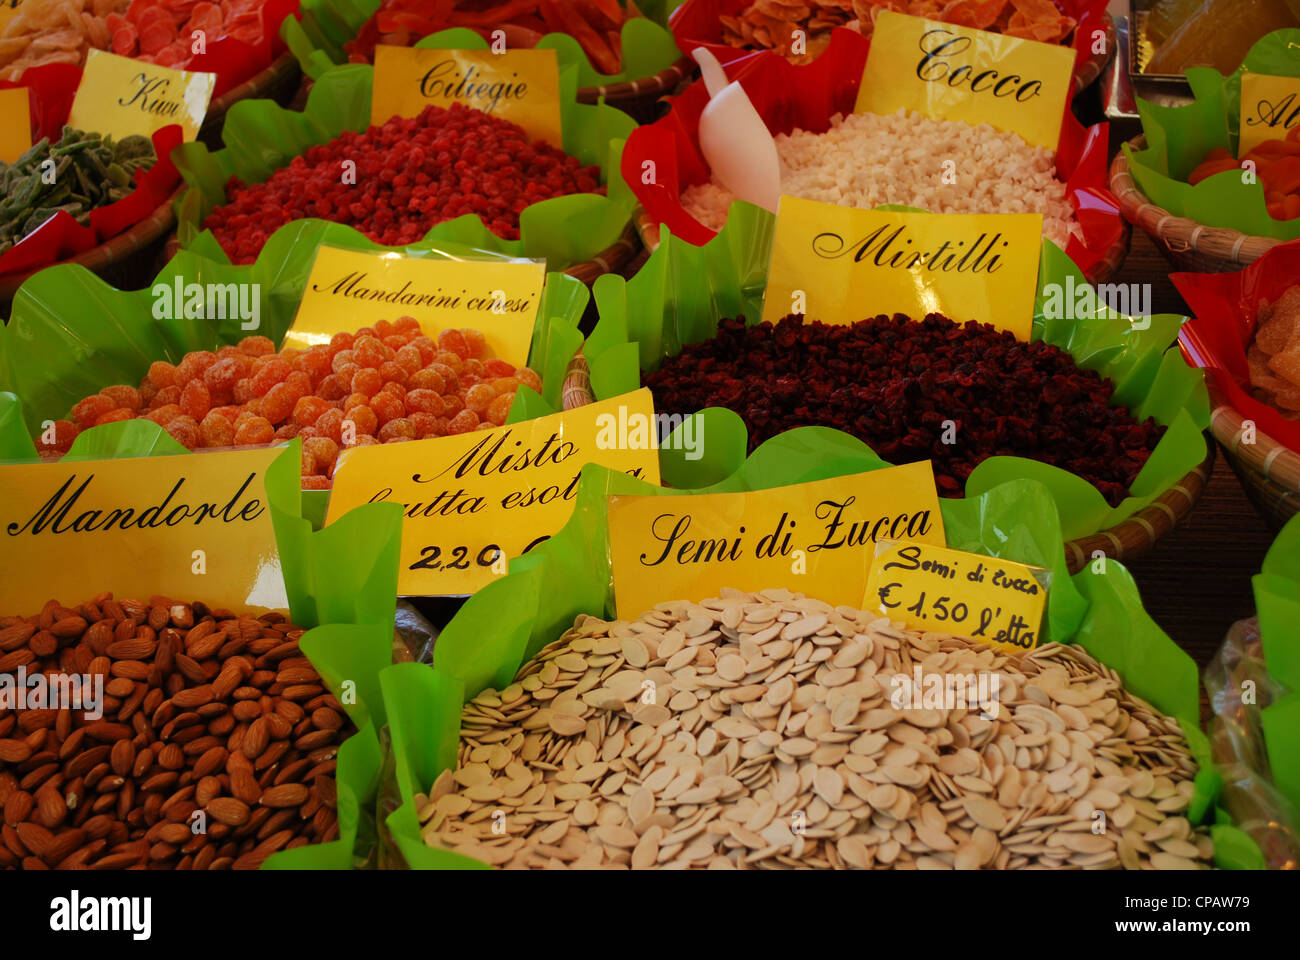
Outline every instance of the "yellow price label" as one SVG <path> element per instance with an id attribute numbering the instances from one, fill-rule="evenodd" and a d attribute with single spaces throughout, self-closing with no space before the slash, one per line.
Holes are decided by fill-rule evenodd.
<path id="1" fill-rule="evenodd" d="M 414 316 L 427 336 L 435 338 L 441 330 L 467 327 L 482 331 L 492 355 L 518 366 L 526 364 L 545 279 L 545 263 L 534 261 L 453 260 L 356 251 L 324 246 L 319 248 L 295 318 L 284 340 L 284 346 L 300 349 L 327 342 L 336 332 L 352 332 L 383 319 L 394 321 L 403 316 Z"/>
<path id="2" fill-rule="evenodd" d="M 854 111 L 888 114 L 904 109 L 930 117 L 977 124 L 987 123 L 1000 130 L 1014 132 L 1032 145 L 1056 149 L 1067 102 L 1073 91 L 1074 50 L 1069 47 L 1018 38 L 884 10 L 878 15 Z"/>
<path id="3" fill-rule="evenodd" d="M 371 110 L 371 124 L 382 124 L 396 115 L 405 118 L 415 117 L 431 104 L 446 108 L 456 103 L 520 125 L 532 139 L 546 142 L 559 149 L 563 145 L 557 55 L 553 49 L 512 49 L 497 54 L 489 50 L 451 50 L 398 47 L 383 45 L 375 47 L 375 68 Z"/>
<path id="4" fill-rule="evenodd" d="M 12 164 L 32 146 L 31 133 L 29 90 L 25 87 L 0 90 L 0 162 Z"/>
<path id="5" fill-rule="evenodd" d="M 1262 143 L 1269 140 L 1284 139 L 1300 120 L 1300 77 L 1287 77 L 1257 74 L 1246 72 L 1241 77 L 1240 123 L 1238 157 L 1242 158 Z"/>
<path id="6" fill-rule="evenodd" d="M 92 48 L 88 52 L 81 82 L 75 94 L 68 125 L 80 130 L 110 135 L 118 139 L 131 135 L 151 137 L 154 132 L 172 124 L 180 124 L 185 141 L 194 140 L 203 122 L 215 86 L 216 74 L 182 71 L 116 55 Z"/>
<path id="7" fill-rule="evenodd" d="M 940 214 L 860 209 L 783 196 L 778 210 L 762 319 L 773 323 L 793 312 L 833 325 L 850 323 L 881 314 L 903 313 L 918 321 L 930 312 L 939 312 L 958 322 L 977 320 L 1012 332 L 1022 341 L 1030 338 L 1041 248 L 1041 214 Z"/>
<path id="8" fill-rule="evenodd" d="M 283 449 L 258 449 L 110 460 L 84 460 L 0 466 L 0 528 L 3 532 L 4 573 L 0 577 L 0 611 L 10 614 L 30 614 L 51 597 L 72 606 L 108 589 L 118 596 L 145 599 L 155 594 L 249 610 L 286 609 L 287 599 L 264 485 L 266 470 L 277 457 L 295 455 Z"/>
<path id="9" fill-rule="evenodd" d="M 405 509 L 398 588 L 406 596 L 467 595 L 507 573 L 508 558 L 522 556 L 560 530 L 569 519 L 582 466 L 592 462 L 658 485 L 659 463 L 651 427 L 655 422 L 650 391 L 642 390 L 551 416 L 474 433 L 393 444 L 372 445 L 344 450 L 336 470 L 326 521 L 332 522 L 356 504 L 389 501 L 402 503 Z"/>
<path id="10" fill-rule="evenodd" d="M 974 554 L 911 540 L 878 543 L 861 605 L 863 609 L 874 611 L 913 628 L 952 634 L 990 643 L 1001 649 L 1017 653 L 1034 648 L 1038 642 L 1050 577 L 1048 570 L 1011 561 Z"/>
<path id="11" fill-rule="evenodd" d="M 941 545 L 946 541 L 931 464 L 921 462 L 807 483 L 739 493 L 609 497 L 609 539 L 618 617 L 632 619 L 665 599 L 703 600 L 716 595 L 724 586 L 750 591 L 782 586 L 796 589 L 830 603 L 857 605 L 861 600 L 873 544 L 882 538 L 908 537 Z"/>

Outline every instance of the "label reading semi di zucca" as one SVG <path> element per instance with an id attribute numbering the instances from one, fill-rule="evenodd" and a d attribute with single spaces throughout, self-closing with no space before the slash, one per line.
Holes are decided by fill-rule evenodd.
<path id="1" fill-rule="evenodd" d="M 5 557 L 0 583 L 0 611 L 24 613 L 50 596 L 72 605 L 103 591 L 145 599 L 156 594 L 182 598 L 212 598 L 231 608 L 284 609 L 287 601 L 264 485 L 266 470 L 278 456 L 298 456 L 294 447 L 106 460 L 88 460 L 0 465 L 0 556 Z"/>
<path id="2" fill-rule="evenodd" d="M 1238 158 L 1244 157 L 1260 144 L 1268 140 L 1286 139 L 1288 134 L 1300 121 L 1300 77 L 1273 76 L 1246 72 L 1241 77 L 1239 146 Z"/>
<path id="3" fill-rule="evenodd" d="M 92 48 L 88 52 L 81 82 L 76 92 L 67 125 L 80 130 L 108 134 L 118 139 L 131 135 L 149 136 L 170 124 L 180 124 L 185 141 L 193 141 L 203 122 L 215 86 L 216 74 L 182 71 L 116 55 Z"/>
<path id="4" fill-rule="evenodd" d="M 959 551 L 944 546 L 900 540 L 878 542 L 861 607 L 905 623 L 908 627 L 957 635 L 989 643 L 1009 652 L 1023 652 L 1037 646 L 1050 578 L 1050 571 L 1016 562 Z"/>
<path id="5" fill-rule="evenodd" d="M 17 87 L 8 89 L 0 90 L 0 162 L 13 163 L 31 147 L 30 102 L 28 87 Z"/>
<path id="6" fill-rule="evenodd" d="M 977 320 L 1013 332 L 1020 340 L 1029 340 L 1041 249 L 1042 214 L 939 214 L 861 209 L 783 196 L 778 210 L 762 319 L 773 323 L 792 312 L 831 324 L 854 323 L 869 315 L 902 313 L 917 320 L 934 311 L 958 321 Z M 869 306 L 863 302 L 862 290 L 870 290 Z"/>
<path id="7" fill-rule="evenodd" d="M 722 587 L 757 590 L 783 586 L 809 593 L 832 604 L 858 605 L 863 595 L 872 544 L 882 538 L 909 538 L 943 545 L 945 536 L 932 468 L 926 461 L 864 473 L 749 492 L 684 495 L 610 496 L 608 516 L 610 550 L 618 617 L 631 620 L 667 597 L 698 601 L 717 595 Z"/>
<path id="8" fill-rule="evenodd" d="M 987 123 L 1000 130 L 1016 133 L 1030 144 L 1056 150 L 1067 101 L 1072 94 L 1075 51 L 1071 47 L 1017 38 L 884 10 L 878 14 L 854 112 L 889 114 L 904 109 L 935 118 L 978 124 Z"/>
<path id="9" fill-rule="evenodd" d="M 455 102 L 519 125 L 532 139 L 544 141 L 558 148 L 563 145 L 557 53 L 550 49 L 511 49 L 498 54 L 487 50 L 442 50 L 379 45 L 375 49 L 374 91 L 372 97 L 371 124 L 381 124 L 395 116 L 413 118 L 431 104 L 448 109 Z"/>
<path id="10" fill-rule="evenodd" d="M 482 331 L 492 355 L 518 366 L 526 364 L 545 279 L 545 263 L 538 261 L 451 260 L 356 251 L 322 245 L 318 251 L 296 315 L 283 346 L 301 349 L 329 341 L 336 332 L 351 332 L 384 319 L 391 322 L 403 316 L 415 317 L 425 334 L 435 339 L 439 331 L 454 328 L 472 328 Z"/>
<path id="11" fill-rule="evenodd" d="M 645 389 L 559 414 L 467 434 L 399 443 L 356 447 L 343 452 L 336 470 L 326 520 L 329 524 L 355 505 L 373 502 L 400 502 L 405 508 L 398 589 L 403 596 L 459 596 L 473 593 L 507 573 L 508 559 L 523 555 L 560 530 L 570 517 L 582 467 L 592 462 L 654 484 L 660 483 L 658 455 L 649 427 L 655 423 L 650 390 Z M 610 421 L 624 422 L 646 425 L 646 431 L 627 431 L 625 440 L 608 441 L 619 431 L 610 428 Z"/>

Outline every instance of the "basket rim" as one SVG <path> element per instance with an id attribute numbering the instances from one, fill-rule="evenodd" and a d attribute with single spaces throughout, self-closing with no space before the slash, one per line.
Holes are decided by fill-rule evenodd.
<path id="1" fill-rule="evenodd" d="M 1212 406 L 1210 432 L 1224 449 L 1226 455 L 1267 482 L 1289 493 L 1300 494 L 1300 454 L 1256 428 L 1256 443 L 1246 445 L 1250 450 L 1242 450 L 1243 423 L 1247 420 L 1217 387 L 1212 377 L 1206 377 L 1206 383 Z"/>
<path id="2" fill-rule="evenodd" d="M 204 123 L 221 118 L 228 109 L 240 100 L 256 96 L 261 90 L 299 70 L 298 62 L 291 51 L 286 50 L 266 67 L 209 104 Z"/>
<path id="3" fill-rule="evenodd" d="M 577 92 L 579 102 L 594 103 L 601 97 L 612 103 L 636 98 L 662 94 L 675 88 L 677 84 L 694 70 L 695 62 L 688 56 L 683 56 L 671 65 L 648 77 L 606 85 L 580 87 Z"/>
<path id="4" fill-rule="evenodd" d="M 1122 214 L 1127 221 L 1141 228 L 1160 244 L 1176 253 L 1196 253 L 1243 267 L 1285 241 L 1277 239 L 1246 234 L 1231 228 L 1214 227 L 1174 214 L 1152 202 L 1136 183 L 1125 154 L 1121 148 L 1111 162 L 1109 183 L 1110 191 L 1119 200 Z M 1229 249 L 1226 259 L 1201 248 L 1207 241 L 1217 241 Z M 1139 150 L 1146 147 L 1145 135 L 1139 134 L 1126 144 L 1132 149 Z"/>
<path id="5" fill-rule="evenodd" d="M 1095 551 L 1122 562 L 1138 558 L 1148 551 L 1166 534 L 1172 531 L 1193 509 L 1211 476 L 1216 456 L 1216 444 L 1207 441 L 1207 454 L 1204 460 L 1147 506 L 1114 526 L 1089 535 L 1063 542 L 1068 571 L 1075 574 L 1090 562 Z M 595 398 L 590 385 L 590 370 L 583 352 L 580 347 L 566 368 L 562 389 L 563 409 L 567 411 L 594 402 Z M 1131 546 L 1126 543 L 1125 534 L 1132 534 L 1137 538 Z"/>

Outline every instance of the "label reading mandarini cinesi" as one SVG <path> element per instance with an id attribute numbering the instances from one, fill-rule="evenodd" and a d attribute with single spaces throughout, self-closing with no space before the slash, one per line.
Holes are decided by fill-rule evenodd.
<path id="1" fill-rule="evenodd" d="M 296 447 L 108 460 L 0 465 L 0 554 L 7 559 L 0 580 L 0 610 L 23 610 L 38 596 L 76 597 L 91 583 L 122 595 L 145 596 L 161 593 L 182 596 L 196 592 L 195 549 L 204 551 L 202 591 L 252 610 L 284 609 L 287 601 L 265 487 L 266 469 L 280 456 L 298 457 Z"/>
<path id="2" fill-rule="evenodd" d="M 808 579 L 830 603 L 857 604 L 862 598 L 873 543 L 882 538 L 906 537 L 942 546 L 945 536 L 933 473 L 929 461 L 812 482 L 739 493 L 609 497 L 609 537 L 616 605 L 619 615 L 628 619 L 666 595 L 702 600 L 728 585 L 755 590 Z"/>
<path id="3" fill-rule="evenodd" d="M 320 246 L 294 320 L 281 346 L 302 349 L 329 342 L 333 335 L 405 315 L 415 318 L 426 335 L 436 340 L 439 331 L 469 327 L 483 332 L 492 355 L 517 366 L 526 365 L 545 279 L 545 261 L 461 260 L 410 257 L 395 253 L 375 253 Z"/>
<path id="4" fill-rule="evenodd" d="M 471 433 L 392 444 L 388 443 L 345 449 L 339 457 L 326 519 L 328 525 L 357 503 L 400 502 L 405 508 L 398 587 L 403 596 L 454 596 L 472 594 L 507 572 L 508 559 L 521 556 L 560 530 L 570 517 L 582 466 L 592 462 L 654 484 L 660 483 L 658 453 L 647 429 L 643 438 L 629 436 L 626 443 L 608 443 L 608 416 L 625 410 L 629 420 L 654 423 L 650 390 L 641 390 L 559 414 Z"/>

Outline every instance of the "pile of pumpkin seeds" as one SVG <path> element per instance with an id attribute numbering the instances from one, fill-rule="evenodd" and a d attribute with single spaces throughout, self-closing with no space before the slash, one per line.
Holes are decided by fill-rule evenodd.
<path id="1" fill-rule="evenodd" d="M 960 638 L 908 630 L 874 614 L 776 589 L 754 594 L 731 591 L 702 603 L 664 602 L 634 622 L 607 622 L 587 616 L 523 667 L 504 691 L 485 691 L 464 706 L 458 764 L 416 799 L 426 843 L 509 868 L 840 868 L 962 869 L 1071 868 L 1182 869 L 1208 867 L 1214 845 L 1186 818 L 1196 767 L 1178 723 L 1127 692 L 1117 675 L 1078 647 L 1050 644 L 1018 657 Z M 977 705 L 927 709 L 895 694 L 898 674 L 915 679 L 918 665 L 924 676 L 997 676 L 996 695 Z"/>
<path id="2" fill-rule="evenodd" d="M 0 254 L 5 252 L 61 210 L 65 210 L 84 226 L 89 224 L 89 211 L 115 202 L 129 195 L 136 169 L 151 166 L 156 159 L 152 141 L 136 134 L 116 141 L 110 136 L 84 132 L 65 126 L 60 140 L 54 144 L 43 137 L 12 164 L 0 164 Z"/>

